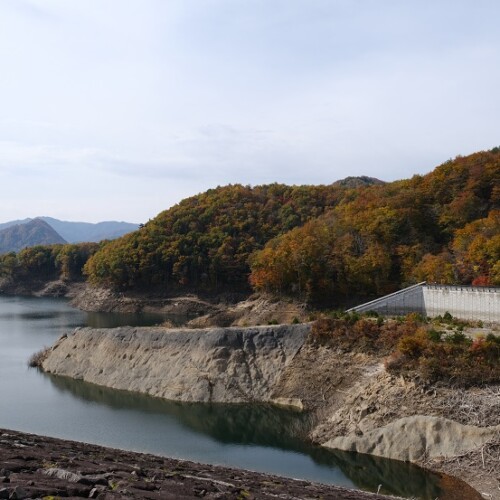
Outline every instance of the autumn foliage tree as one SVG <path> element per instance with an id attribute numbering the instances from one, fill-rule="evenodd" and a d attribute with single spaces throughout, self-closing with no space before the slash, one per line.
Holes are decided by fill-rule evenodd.
<path id="1" fill-rule="evenodd" d="M 500 155 L 498 151 L 489 151 L 446 162 L 429 174 L 380 186 L 365 187 L 351 192 L 343 201 L 319 218 L 273 240 L 251 257 L 252 272 L 249 279 L 255 289 L 300 295 L 307 299 L 319 300 L 323 298 L 345 300 L 350 296 L 377 295 L 392 291 L 404 284 L 425 281 L 441 283 L 499 284 L 499 215 Z"/>
<path id="2" fill-rule="evenodd" d="M 287 186 L 279 184 L 253 187 L 234 185 L 217 188 L 184 200 L 172 208 L 161 213 L 137 231 L 110 243 L 89 260 L 85 268 L 90 281 L 94 283 L 123 289 L 153 287 L 165 290 L 192 288 L 214 290 L 230 287 L 248 288 L 249 256 L 271 239 L 321 215 L 325 210 L 338 204 L 347 190 L 337 186 Z"/>
<path id="3" fill-rule="evenodd" d="M 23 249 L 17 253 L 11 252 L 7 254 L 0 255 L 0 278 L 21 281 L 43 281 L 59 279 L 73 281 L 80 281 L 84 279 L 83 268 L 86 262 L 102 245 L 98 243 L 79 243 L 77 244 L 67 244 L 39 245 Z"/>
<path id="4" fill-rule="evenodd" d="M 498 284 L 498 211 L 500 207 L 500 152 L 498 148 L 447 161 L 428 174 L 386 184 L 357 181 L 327 186 L 288 186 L 277 184 L 253 187 L 233 185 L 217 188 L 187 199 L 149 221 L 137 231 L 107 244 L 88 260 L 84 271 L 92 283 L 126 290 L 133 288 L 153 288 L 163 291 L 200 290 L 223 291 L 227 289 L 249 290 L 249 282 L 254 289 L 297 296 L 313 302 L 343 302 L 393 291 L 404 285 L 419 281 Z"/>

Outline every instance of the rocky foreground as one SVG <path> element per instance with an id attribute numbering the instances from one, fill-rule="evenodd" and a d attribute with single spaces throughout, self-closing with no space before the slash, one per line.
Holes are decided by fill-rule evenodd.
<path id="1" fill-rule="evenodd" d="M 85 498 L 108 499 L 130 498 L 153 499 L 190 499 L 195 498 L 218 499 L 295 499 L 382 500 L 390 497 L 353 490 L 223 467 L 199 464 L 151 455 L 118 450 L 88 444 L 56 439 L 7 430 L 0 430 L 0 499 L 41 498 L 45 500 L 54 500 L 58 498 Z"/>

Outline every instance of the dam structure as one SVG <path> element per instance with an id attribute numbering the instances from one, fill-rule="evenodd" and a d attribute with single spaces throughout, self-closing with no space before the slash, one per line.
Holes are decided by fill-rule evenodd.
<path id="1" fill-rule="evenodd" d="M 422 282 L 396 292 L 349 309 L 348 312 L 357 312 L 361 313 L 371 311 L 387 316 L 402 315 L 414 312 L 430 317 L 441 316 L 448 312 L 453 316 L 459 319 L 481 321 L 488 323 L 500 323 L 500 287 L 451 285 L 428 284 L 427 282 Z"/>

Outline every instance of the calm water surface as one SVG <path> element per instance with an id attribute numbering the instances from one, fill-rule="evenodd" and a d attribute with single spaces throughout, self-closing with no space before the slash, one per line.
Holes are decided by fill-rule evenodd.
<path id="1" fill-rule="evenodd" d="M 63 377 L 51 376 L 27 367 L 27 361 L 34 352 L 53 343 L 60 336 L 78 326 L 112 327 L 127 324 L 153 324 L 161 322 L 161 316 L 149 316 L 85 313 L 70 307 L 64 300 L 9 297 L 0 297 L 0 427 L 41 434 L 208 463 L 220 464 L 375 491 L 382 484 L 381 491 L 416 498 L 433 499 L 441 495 L 438 477 L 409 464 L 343 452 L 332 452 L 308 445 L 303 438 L 309 425 L 307 416 L 266 406 L 189 404 L 168 402 L 142 395 L 108 389 Z"/>

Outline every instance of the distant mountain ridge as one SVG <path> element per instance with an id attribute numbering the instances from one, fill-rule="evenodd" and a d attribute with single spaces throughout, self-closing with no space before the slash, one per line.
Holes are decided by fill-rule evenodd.
<path id="1" fill-rule="evenodd" d="M 95 223 L 62 221 L 51 217 L 39 217 L 46 222 L 54 229 L 65 239 L 70 243 L 89 242 L 98 242 L 107 239 L 114 239 L 122 236 L 139 228 L 138 224 L 119 221 L 106 221 Z"/>
<path id="2" fill-rule="evenodd" d="M 67 243 L 49 224 L 41 219 L 34 219 L 25 223 L 12 225 L 0 231 L 0 253 L 7 253 L 12 251 L 16 252 L 26 247 L 38 245 L 61 244 Z"/>
<path id="3" fill-rule="evenodd" d="M 24 248 L 38 245 L 90 242 L 96 242 L 115 239 L 138 229 L 139 225 L 131 223 L 114 221 L 107 221 L 96 223 L 62 221 L 51 217 L 39 217 L 37 218 L 11 221 L 0 224 L 0 253 L 15 252 Z"/>
<path id="4" fill-rule="evenodd" d="M 41 220 L 45 222 L 59 234 L 67 243 L 92 242 L 98 242 L 107 239 L 114 239 L 136 230 L 140 227 L 137 224 L 119 221 L 105 221 L 96 223 L 64 221 L 50 217 L 43 216 L 40 217 L 9 221 L 4 223 L 0 223 L 0 233 L 6 229 L 18 225 L 24 225 L 35 220 Z"/>
<path id="5" fill-rule="evenodd" d="M 337 181 L 332 185 L 347 188 L 357 188 L 367 186 L 377 185 L 381 185 L 386 184 L 386 182 L 373 177 L 365 176 L 349 176 L 345 178 Z"/>

